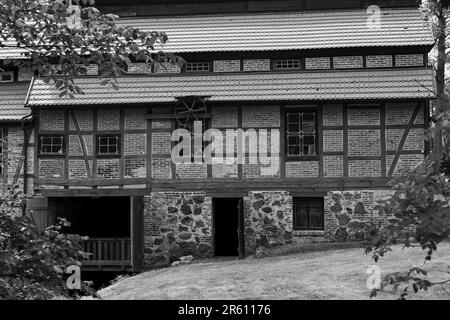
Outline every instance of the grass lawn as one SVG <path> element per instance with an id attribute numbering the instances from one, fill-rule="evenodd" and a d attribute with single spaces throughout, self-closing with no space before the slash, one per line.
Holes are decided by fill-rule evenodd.
<path id="1" fill-rule="evenodd" d="M 120 281 L 98 292 L 103 299 L 369 299 L 369 291 L 366 286 L 367 275 L 366 268 L 374 263 L 369 256 L 364 255 L 363 250 L 359 248 L 303 253 L 257 259 L 199 262 L 191 264 L 146 272 Z M 425 252 L 417 248 L 403 249 L 399 246 L 378 262 L 383 274 L 399 271 L 403 271 L 412 266 L 420 266 L 424 263 Z M 433 281 L 443 280 L 450 276 L 447 272 L 447 264 L 450 264 L 450 242 L 440 245 L 431 262 L 426 262 L 426 268 L 430 273 L 428 278 Z M 450 299 L 450 283 L 412 296 L 407 299 Z M 392 294 L 386 287 L 376 299 L 397 299 L 400 293 Z"/>

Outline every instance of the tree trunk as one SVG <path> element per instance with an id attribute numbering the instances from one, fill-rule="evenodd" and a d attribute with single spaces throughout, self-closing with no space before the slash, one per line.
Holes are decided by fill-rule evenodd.
<path id="1" fill-rule="evenodd" d="M 436 92 L 437 98 L 436 103 L 436 107 L 434 111 L 434 115 L 437 116 L 433 133 L 433 147 L 434 159 L 436 160 L 434 168 L 437 174 L 439 172 L 443 155 L 442 130 L 442 113 L 446 111 L 447 101 L 445 91 L 445 64 L 446 56 L 445 52 L 446 28 L 446 19 L 443 7 L 441 1 L 443 0 L 430 0 L 436 3 L 436 13 L 437 23 L 435 24 L 437 39 L 436 38 L 437 51 L 436 80 Z"/>

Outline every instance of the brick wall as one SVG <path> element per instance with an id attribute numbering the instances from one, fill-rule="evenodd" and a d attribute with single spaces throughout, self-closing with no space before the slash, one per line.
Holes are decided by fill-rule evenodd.
<path id="1" fill-rule="evenodd" d="M 342 105 L 336 104 L 333 104 L 329 105 L 323 105 L 322 109 L 323 111 L 323 125 L 326 126 L 342 126 L 343 122 L 343 116 L 342 118 L 343 113 L 343 109 Z"/>
<path id="2" fill-rule="evenodd" d="M 152 66 L 151 64 L 141 63 L 133 63 L 128 65 L 127 72 L 129 74 L 151 74 L 152 72 Z"/>
<path id="3" fill-rule="evenodd" d="M 99 110 L 98 113 L 98 130 L 119 130 L 120 128 L 120 114 L 119 110 Z"/>
<path id="4" fill-rule="evenodd" d="M 157 73 L 180 73 L 181 71 L 181 69 L 179 65 L 177 64 L 168 63 L 164 63 L 158 64 L 157 62 L 154 66 L 154 72 Z"/>
<path id="5" fill-rule="evenodd" d="M 271 69 L 270 59 L 244 59 L 243 62 L 243 71 L 270 71 Z"/>
<path id="6" fill-rule="evenodd" d="M 349 108 L 348 111 L 348 124 L 351 125 L 379 125 L 380 123 L 380 109 L 369 108 L 367 107 L 364 107 L 360 108 Z"/>
<path id="7" fill-rule="evenodd" d="M 109 179 L 119 178 L 119 159 L 98 159 L 97 162 L 97 174 L 98 178 Z"/>
<path id="8" fill-rule="evenodd" d="M 46 178 L 55 178 L 60 179 L 64 178 L 64 170 L 65 166 L 64 159 L 39 159 L 39 178 L 45 179 Z"/>
<path id="9" fill-rule="evenodd" d="M 305 58 L 305 69 L 310 70 L 317 69 L 315 70 L 322 69 L 330 69 L 330 57 L 313 57 L 311 58 Z"/>
<path id="10" fill-rule="evenodd" d="M 214 72 L 237 72 L 241 70 L 241 61 L 239 60 L 214 60 L 213 64 L 213 68 Z"/>
<path id="11" fill-rule="evenodd" d="M 331 156 L 325 156 L 323 157 L 324 177 L 342 177 L 343 175 L 343 156 L 341 155 L 335 155 Z"/>
<path id="12" fill-rule="evenodd" d="M 146 148 L 146 143 L 147 135 L 144 133 L 135 133 L 131 134 L 124 134 L 124 144 L 123 148 L 125 156 L 126 155 L 144 155 L 147 153 Z"/>
<path id="13" fill-rule="evenodd" d="M 232 106 L 228 107 L 213 107 L 211 108 L 212 118 L 212 127 L 215 128 L 233 128 L 237 127 L 238 123 L 237 122 L 237 107 L 235 106 Z"/>
<path id="14" fill-rule="evenodd" d="M 380 177 L 381 175 L 381 160 L 349 160 L 349 176 L 352 177 Z"/>
<path id="15" fill-rule="evenodd" d="M 343 131 L 341 130 L 323 130 L 323 151 L 326 152 L 336 152 L 343 151 Z"/>
<path id="16" fill-rule="evenodd" d="M 348 130 L 348 152 L 349 156 L 363 156 L 380 155 L 381 151 L 380 136 L 380 130 L 373 129 L 367 130 Z"/>
<path id="17" fill-rule="evenodd" d="M 366 56 L 366 67 L 369 68 L 374 68 L 391 67 L 393 66 L 392 55 L 370 55 Z"/>
<path id="18" fill-rule="evenodd" d="M 333 67 L 337 69 L 358 68 L 362 68 L 363 66 L 363 57 L 361 56 L 336 56 L 338 57 L 333 57 Z"/>
<path id="19" fill-rule="evenodd" d="M 64 111 L 60 110 L 41 110 L 39 114 L 40 116 L 39 123 L 41 132 L 42 131 L 63 131 L 64 129 Z"/>
<path id="20" fill-rule="evenodd" d="M 400 55 L 395 55 L 395 62 L 396 66 L 400 67 L 409 66 L 423 66 L 424 64 L 424 58 L 423 54 L 398 54 Z"/>
<path id="21" fill-rule="evenodd" d="M 316 161 L 289 161 L 285 163 L 286 171 L 286 177 L 288 178 L 305 177 L 318 177 L 318 162 Z"/>
<path id="22" fill-rule="evenodd" d="M 242 126 L 245 128 L 275 127 L 280 127 L 280 106 L 247 106 L 242 109 Z"/>

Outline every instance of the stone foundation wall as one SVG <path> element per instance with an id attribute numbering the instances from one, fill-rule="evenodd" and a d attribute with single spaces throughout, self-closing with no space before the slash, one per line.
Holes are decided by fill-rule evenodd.
<path id="1" fill-rule="evenodd" d="M 192 255 L 196 258 L 202 258 L 212 256 L 212 199 L 203 193 L 173 192 L 154 192 L 149 196 L 145 196 L 144 201 L 144 234 L 145 250 L 144 257 L 146 267 L 155 267 L 169 265 L 170 262 L 177 260 L 180 256 Z"/>
<path id="2" fill-rule="evenodd" d="M 383 215 L 379 215 L 377 210 L 374 209 L 378 202 L 389 195 L 389 190 L 364 190 L 360 191 L 332 191 L 328 193 L 324 200 L 325 226 L 325 239 L 333 241 L 340 241 L 361 240 L 364 234 L 350 234 L 349 227 L 353 224 L 357 224 L 361 222 L 372 222 L 376 224 L 385 225 L 387 224 L 388 217 Z"/>
<path id="3" fill-rule="evenodd" d="M 272 191 L 268 192 L 262 191 L 249 192 L 248 197 L 244 197 L 244 222 L 245 228 L 244 232 L 245 250 L 247 254 L 251 254 L 255 252 L 258 247 L 266 247 L 288 243 L 292 241 L 292 198 L 288 192 L 280 191 Z"/>

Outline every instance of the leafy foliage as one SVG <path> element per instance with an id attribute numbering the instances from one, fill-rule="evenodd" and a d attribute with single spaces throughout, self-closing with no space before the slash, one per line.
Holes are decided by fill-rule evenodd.
<path id="1" fill-rule="evenodd" d="M 63 273 L 66 268 L 71 265 L 81 265 L 81 261 L 89 255 L 82 251 L 81 242 L 83 238 L 77 235 L 67 235 L 60 232 L 61 228 L 68 225 L 67 221 L 62 219 L 55 225 L 47 227 L 44 231 L 39 231 L 33 222 L 32 214 L 22 215 L 26 204 L 30 196 L 25 196 L 17 186 L 9 189 L 5 197 L 1 199 L 0 210 L 0 299 L 49 299 L 59 297 L 70 297 L 71 293 L 67 289 Z M 89 287 L 86 283 L 82 283 L 81 294 L 97 296 L 94 290 Z"/>
<path id="2" fill-rule="evenodd" d="M 127 64 L 131 63 L 131 58 L 150 64 L 168 62 L 182 65 L 186 62 L 178 56 L 160 51 L 156 51 L 157 47 L 162 48 L 169 38 L 163 31 L 142 31 L 130 26 L 123 26 L 118 23 L 119 17 L 112 14 L 102 14 L 95 8 L 93 0 L 0 0 L 0 47 L 11 47 L 23 50 L 23 59 L 5 61 L 3 63 L 28 68 L 33 72 L 45 77 L 44 81 L 49 82 L 53 80 L 60 92 L 60 96 L 68 96 L 72 97 L 83 92 L 74 80 L 77 76 L 86 75 L 89 64 L 98 64 L 102 85 L 110 84 L 113 88 L 118 89 L 117 77 L 125 72 Z"/>
<path id="3" fill-rule="evenodd" d="M 365 244 L 365 254 L 371 254 L 375 263 L 392 250 L 391 245 L 401 244 L 405 247 L 419 247 L 425 250 L 425 262 L 431 260 L 433 253 L 437 250 L 438 244 L 450 237 L 450 180 L 443 174 L 433 174 L 434 163 L 428 160 L 419 167 L 411 171 L 404 171 L 402 175 L 391 180 L 392 192 L 388 198 L 379 202 L 378 206 L 374 208 L 382 216 L 388 219 L 388 223 L 384 227 L 370 223 L 357 224 L 351 232 L 358 232 L 363 231 L 367 236 Z M 403 288 L 400 298 L 404 299 L 408 292 L 417 292 L 421 290 L 426 290 L 431 286 L 436 284 L 426 279 L 427 271 L 422 268 L 414 267 L 407 271 L 388 275 L 383 280 L 383 285 L 391 285 L 395 293 L 401 286 Z M 370 296 L 375 296 L 378 290 L 373 290 Z"/>

